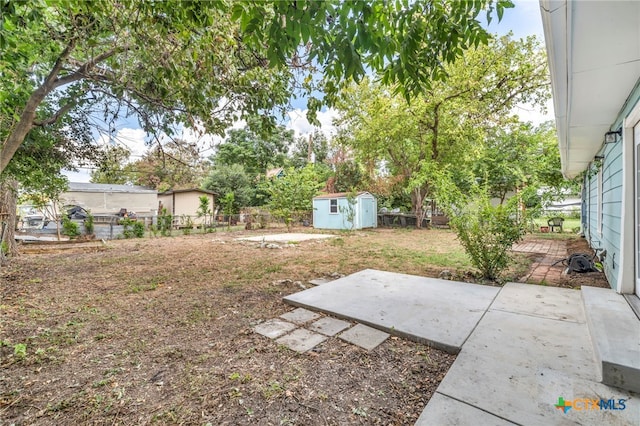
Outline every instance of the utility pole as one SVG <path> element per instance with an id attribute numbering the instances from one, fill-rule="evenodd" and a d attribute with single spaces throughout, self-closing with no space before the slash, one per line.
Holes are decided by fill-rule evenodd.
<path id="1" fill-rule="evenodd" d="M 312 163 L 313 162 L 312 157 L 313 159 L 313 138 L 312 134 L 309 134 L 308 145 L 308 157 L 307 159 L 308 163 Z"/>

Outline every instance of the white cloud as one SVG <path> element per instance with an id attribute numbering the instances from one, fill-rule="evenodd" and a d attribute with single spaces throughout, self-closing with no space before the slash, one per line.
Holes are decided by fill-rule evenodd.
<path id="1" fill-rule="evenodd" d="M 335 133 L 335 127 L 333 124 L 333 120 L 339 117 L 339 112 L 334 109 L 330 108 L 325 111 L 319 111 L 317 114 L 317 118 L 321 125 L 320 128 L 309 123 L 307 119 L 307 110 L 295 109 L 287 113 L 289 120 L 286 126 L 289 129 L 294 130 L 296 136 L 306 135 L 311 133 L 318 128 L 321 131 L 329 138 Z"/>

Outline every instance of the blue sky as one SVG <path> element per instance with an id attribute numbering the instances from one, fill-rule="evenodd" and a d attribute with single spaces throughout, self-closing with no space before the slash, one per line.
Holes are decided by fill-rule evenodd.
<path id="1" fill-rule="evenodd" d="M 499 22 L 495 18 L 487 28 L 490 32 L 502 35 L 512 32 L 515 38 L 521 38 L 531 35 L 535 35 L 543 42 L 543 34 L 539 2 L 535 0 L 516 0 L 514 8 L 506 10 L 503 19 Z M 135 118 L 131 118 L 118 123 L 118 128 L 114 138 L 116 142 L 126 145 L 131 149 L 133 160 L 137 159 L 146 151 L 147 147 L 144 143 L 146 134 L 138 127 Z M 288 120 L 287 127 L 293 129 L 297 135 L 303 135 L 312 132 L 315 128 L 306 121 L 306 99 L 297 99 L 292 102 L 293 109 L 288 113 Z M 547 114 L 543 114 L 530 108 L 525 107 L 519 108 L 517 112 L 523 121 L 532 121 L 536 124 L 553 118 L 552 104 L 549 102 Z M 318 118 L 322 125 L 321 130 L 329 135 L 333 132 L 332 120 L 337 115 L 335 111 L 326 109 L 318 114 Z M 187 129 L 181 138 L 190 141 L 196 141 L 203 146 L 209 146 L 221 140 L 221 138 L 212 136 L 198 137 Z M 78 172 L 70 172 L 66 173 L 71 181 L 80 182 L 89 182 L 89 170 L 82 170 Z M 106 144 L 109 138 L 103 137 L 99 141 Z M 204 150 L 203 155 L 211 154 L 212 150 Z M 237 123 L 236 127 L 243 127 L 244 123 Z"/>

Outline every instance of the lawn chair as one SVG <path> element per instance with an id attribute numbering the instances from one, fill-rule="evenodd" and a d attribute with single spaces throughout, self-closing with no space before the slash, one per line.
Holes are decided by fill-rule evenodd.
<path id="1" fill-rule="evenodd" d="M 564 219 L 559 217 L 553 217 L 555 218 L 550 218 L 548 221 L 549 231 L 552 232 L 558 232 L 562 233 L 563 231 L 563 225 Z M 558 231 L 555 230 L 557 229 Z"/>

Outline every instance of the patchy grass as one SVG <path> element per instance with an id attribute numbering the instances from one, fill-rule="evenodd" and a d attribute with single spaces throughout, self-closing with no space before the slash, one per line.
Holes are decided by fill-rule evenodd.
<path id="1" fill-rule="evenodd" d="M 413 424 L 453 361 L 455 357 L 415 343 L 393 337 L 369 353 L 333 337 L 319 346 L 318 351 L 300 355 L 252 332 L 253 325 L 292 309 L 281 302 L 282 297 L 300 290 L 300 283 L 333 273 L 350 274 L 366 268 L 436 277 L 445 268 L 455 275 L 472 279 L 470 263 L 451 230 L 383 229 L 340 233 L 334 239 L 299 242 L 281 249 L 259 248 L 259 244 L 235 241 L 236 237 L 284 230 L 226 233 L 219 228 L 217 233 L 109 242 L 104 251 L 91 251 L 48 248 L 46 253 L 21 256 L 0 271 L 3 325 L 0 365 L 5 373 L 0 392 L 0 415 L 7 423 L 36 424 L 243 424 L 259 422 L 274 424 Z M 514 278 L 529 260 L 523 255 L 511 273 Z M 306 228 L 295 231 L 314 232 Z"/>

